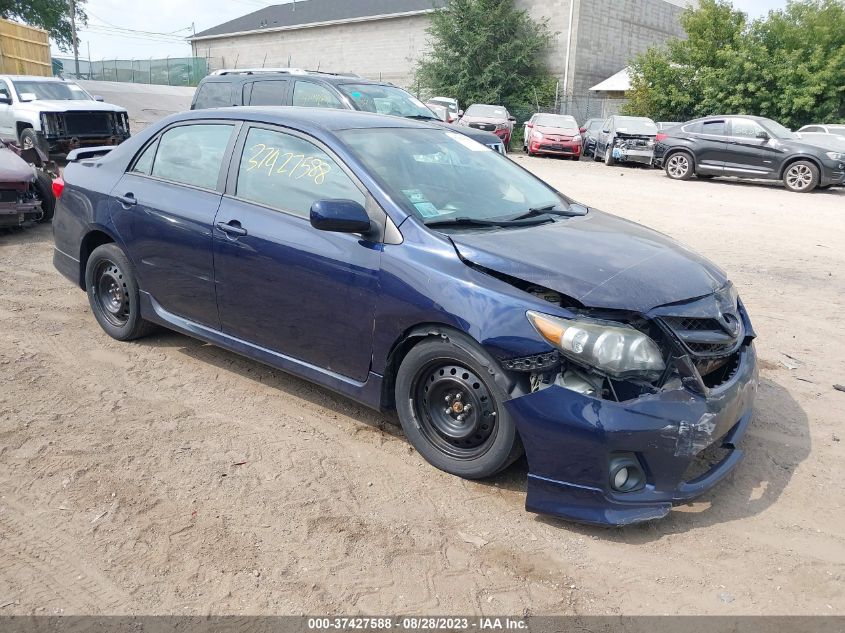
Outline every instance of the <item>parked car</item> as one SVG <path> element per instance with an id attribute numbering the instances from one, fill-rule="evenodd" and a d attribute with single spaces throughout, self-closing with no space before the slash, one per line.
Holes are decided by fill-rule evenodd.
<path id="1" fill-rule="evenodd" d="M 511 136 L 516 119 L 503 106 L 480 104 L 472 104 L 465 111 L 459 122 L 459 126 L 492 132 L 502 140 L 506 149 L 509 148 Z"/>
<path id="2" fill-rule="evenodd" d="M 466 478 L 489 477 L 527 453 L 529 510 L 597 524 L 622 524 L 657 518 L 724 479 L 742 457 L 736 446 L 750 422 L 757 379 L 754 331 L 736 291 L 721 269 L 660 233 L 575 202 L 504 157 L 441 125 L 334 109 L 228 108 L 181 113 L 159 121 L 97 160 L 75 151 L 57 188 L 54 266 L 86 292 L 93 315 L 105 332 L 119 340 L 138 339 L 156 323 L 313 381 L 379 410 L 396 409 L 406 435 L 422 457 L 444 471 Z"/>
<path id="3" fill-rule="evenodd" d="M 845 151 L 845 134 L 807 132 L 806 132 L 796 133 L 801 141 L 817 146 L 825 148 L 829 150 L 842 152 Z"/>
<path id="4" fill-rule="evenodd" d="M 566 156 L 576 160 L 580 159 L 582 144 L 580 132 L 577 122 L 574 117 L 567 115 L 560 115 L 536 113 L 525 124 L 523 148 L 529 155 L 542 154 Z"/>
<path id="5" fill-rule="evenodd" d="M 618 162 L 634 162 L 642 164 L 651 164 L 654 152 L 655 138 L 657 134 L 657 126 L 651 119 L 643 117 L 636 117 L 612 115 L 603 123 L 602 128 L 597 137 L 593 152 L 594 159 L 598 161 L 603 159 L 606 165 L 611 166 Z"/>
<path id="6" fill-rule="evenodd" d="M 449 111 L 446 107 L 441 105 L 430 103 L 426 103 L 426 107 L 434 113 L 438 119 L 446 123 L 451 123 L 452 121 Z"/>
<path id="7" fill-rule="evenodd" d="M 786 188 L 794 192 L 809 192 L 817 187 L 824 188 L 845 183 L 845 154 L 810 144 L 777 122 L 760 117 L 740 115 L 709 116 L 692 121 L 670 131 L 667 137 L 657 144 L 654 165 L 663 167 L 670 178 L 684 180 L 696 175 L 700 177 L 729 176 L 775 180 L 782 180 Z"/>
<path id="8" fill-rule="evenodd" d="M 811 125 L 806 125 L 797 130 L 798 133 L 821 133 L 845 135 L 845 124 L 809 124 Z"/>
<path id="9" fill-rule="evenodd" d="M 408 92 L 389 83 L 366 80 L 355 75 L 288 68 L 252 69 L 219 70 L 204 78 L 197 87 L 191 109 L 211 108 L 243 105 L 264 106 L 293 106 L 357 110 L 418 120 L 439 121 L 438 116 Z M 494 134 L 480 130 L 449 125 L 448 129 L 459 132 L 501 153 L 507 151 L 501 139 Z"/>
<path id="10" fill-rule="evenodd" d="M 59 78 L 0 75 L 0 138 L 16 142 L 24 149 L 36 147 L 47 155 L 61 155 L 77 147 L 115 145 L 130 137 L 128 114 L 124 108 L 102 102 L 101 98 L 93 97 L 76 83 Z"/>
<path id="11" fill-rule="evenodd" d="M 594 155 L 596 141 L 602 129 L 603 119 L 595 118 L 591 118 L 586 121 L 580 129 L 582 138 L 582 156 Z"/>
<path id="12" fill-rule="evenodd" d="M 658 132 L 663 132 L 679 125 L 683 122 L 671 122 L 661 121 L 656 123 Z"/>
<path id="13" fill-rule="evenodd" d="M 447 109 L 448 113 L 447 123 L 453 123 L 457 121 L 463 113 L 459 106 L 458 100 L 456 99 L 445 97 L 432 97 L 426 101 L 426 105 L 430 108 L 437 107 L 443 107 Z"/>
<path id="14" fill-rule="evenodd" d="M 55 201 L 52 191 L 52 179 L 45 171 L 36 167 L 25 160 L 26 153 L 16 146 L 0 141 L 0 228 L 17 227 L 29 222 L 45 222 L 52 219 Z"/>

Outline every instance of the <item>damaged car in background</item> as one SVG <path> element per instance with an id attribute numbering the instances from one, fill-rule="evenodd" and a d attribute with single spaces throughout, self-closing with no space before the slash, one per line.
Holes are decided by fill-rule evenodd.
<path id="1" fill-rule="evenodd" d="M 598 134 L 593 150 L 593 156 L 596 161 L 602 160 L 610 167 L 618 162 L 631 162 L 650 165 L 654 157 L 655 138 L 658 133 L 657 125 L 650 118 L 613 115 L 604 122 L 602 129 Z"/>
<path id="2" fill-rule="evenodd" d="M 23 150 L 15 145 L 5 143 L 0 139 L 0 228 L 14 228 L 30 222 L 45 222 L 52 219 L 55 201 L 52 189 L 52 178 L 58 174 L 55 165 L 48 161 L 46 157 L 35 149 Z"/>
<path id="3" fill-rule="evenodd" d="M 525 454 L 528 462 L 527 510 L 605 526 L 655 519 L 722 482 L 743 457 L 739 443 L 750 423 L 758 379 L 753 327 L 737 291 L 721 269 L 665 235 L 574 201 L 497 152 L 439 124 L 332 109 L 226 108 L 170 116 L 97 159 L 74 153 L 57 190 L 54 265 L 88 294 L 93 316 L 107 333 L 118 340 L 133 340 L 159 324 L 308 379 L 379 410 L 396 410 L 408 441 L 436 468 L 469 479 L 492 477 Z M 185 160 L 186 148 L 201 148 L 202 162 Z"/>
<path id="4" fill-rule="evenodd" d="M 81 147 L 117 145 L 130 136 L 128 113 L 124 108 L 102 102 L 102 98 L 92 96 L 76 83 L 59 78 L 27 76 L 0 76 L 0 137 L 17 142 L 24 149 L 37 148 L 47 156 L 62 155 Z"/>

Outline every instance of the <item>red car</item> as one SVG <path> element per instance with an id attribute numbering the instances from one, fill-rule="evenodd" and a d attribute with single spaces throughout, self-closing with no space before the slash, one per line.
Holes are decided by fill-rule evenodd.
<path id="1" fill-rule="evenodd" d="M 473 104 L 468 107 L 459 122 L 460 125 L 482 130 L 492 132 L 502 139 L 506 149 L 508 148 L 514 124 L 516 120 L 503 106 L 480 104 Z"/>
<path id="2" fill-rule="evenodd" d="M 582 150 L 582 139 L 579 127 L 574 117 L 567 115 L 544 114 L 540 113 L 533 115 L 525 125 L 523 148 L 529 155 L 543 154 L 567 156 L 576 161 L 580 158 Z"/>

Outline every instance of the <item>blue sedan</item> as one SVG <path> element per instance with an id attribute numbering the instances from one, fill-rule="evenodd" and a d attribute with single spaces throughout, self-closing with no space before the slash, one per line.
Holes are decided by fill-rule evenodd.
<path id="1" fill-rule="evenodd" d="M 491 477 L 525 454 L 529 463 L 527 509 L 589 523 L 617 525 L 656 518 L 716 485 L 736 466 L 743 453 L 737 445 L 751 420 L 757 377 L 754 331 L 736 290 L 719 268 L 664 235 L 573 201 L 506 158 L 460 134 L 422 122 L 350 111 L 299 109 L 226 108 L 173 115 L 116 147 L 73 151 L 63 179 L 55 181 L 54 266 L 87 293 L 94 317 L 109 336 L 128 342 L 162 326 L 220 346 L 318 383 L 374 408 L 396 411 L 409 442 L 435 467 L 465 478 Z"/>

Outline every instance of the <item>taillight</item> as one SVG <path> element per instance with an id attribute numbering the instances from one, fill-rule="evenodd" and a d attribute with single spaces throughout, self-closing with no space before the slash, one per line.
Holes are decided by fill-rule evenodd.
<path id="1" fill-rule="evenodd" d="M 63 178 L 60 176 L 53 180 L 52 185 L 52 190 L 54 195 L 57 199 L 60 198 L 63 192 L 65 184 Z"/>
<path id="2" fill-rule="evenodd" d="M 655 142 L 660 142 L 665 139 L 666 139 L 668 135 L 662 132 L 657 134 L 655 138 Z"/>

